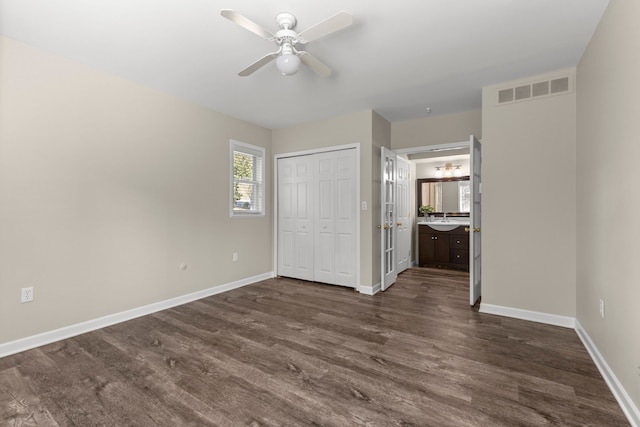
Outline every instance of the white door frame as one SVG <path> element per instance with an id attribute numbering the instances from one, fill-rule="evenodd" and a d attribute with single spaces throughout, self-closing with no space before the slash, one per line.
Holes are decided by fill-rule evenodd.
<path id="1" fill-rule="evenodd" d="M 361 180 L 360 171 L 360 143 L 326 147 L 294 152 L 282 153 L 273 155 L 273 181 L 272 185 L 273 191 L 273 265 L 273 274 L 277 276 L 278 266 L 278 166 L 278 159 L 283 158 L 310 155 L 321 153 L 351 149 L 355 149 L 356 157 L 356 195 L 354 202 L 356 208 L 356 212 L 360 213 L 360 184 Z M 360 234 L 361 214 L 356 214 L 356 228 L 355 232 L 356 240 L 356 265 L 355 272 L 356 276 L 355 285 L 355 289 L 360 290 L 361 281 L 360 273 L 361 261 L 361 251 Z"/>
<path id="2" fill-rule="evenodd" d="M 433 145 L 400 149 L 392 150 L 399 155 L 405 155 L 423 153 L 431 153 L 441 151 L 447 151 L 461 149 L 473 149 L 470 146 L 470 140 L 457 142 Z M 470 299 L 472 298 L 473 286 L 472 280 L 477 281 L 481 284 L 481 277 L 474 277 L 474 275 L 470 274 L 470 279 L 469 283 L 470 289 Z M 470 246 L 470 268 L 472 268 L 472 261 L 474 258 L 474 254 L 472 249 Z M 477 292 L 477 296 L 481 296 L 481 285 Z M 472 134 L 470 138 L 472 141 L 474 137 Z M 481 225 L 474 225 L 477 228 Z M 469 233 L 473 233 L 472 229 Z"/>
<path id="3" fill-rule="evenodd" d="M 416 215 L 411 215 L 414 209 L 411 205 L 410 201 L 411 165 L 410 161 L 398 155 L 396 159 L 396 164 L 399 172 L 406 166 L 406 175 L 402 173 L 398 172 L 396 179 L 397 183 L 396 190 L 399 204 L 402 199 L 406 200 L 406 206 L 397 206 L 396 220 L 397 218 L 397 245 L 396 250 L 397 254 L 396 258 L 397 272 L 399 274 L 409 268 L 412 264 L 411 259 L 412 255 L 411 246 L 411 227 L 412 218 Z"/>

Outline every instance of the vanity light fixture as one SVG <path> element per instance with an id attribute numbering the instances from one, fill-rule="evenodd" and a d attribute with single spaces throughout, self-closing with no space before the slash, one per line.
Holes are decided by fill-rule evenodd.
<path id="1" fill-rule="evenodd" d="M 435 166 L 435 178 L 458 176 L 462 176 L 461 165 L 452 165 L 451 163 L 447 163 L 443 166 Z"/>

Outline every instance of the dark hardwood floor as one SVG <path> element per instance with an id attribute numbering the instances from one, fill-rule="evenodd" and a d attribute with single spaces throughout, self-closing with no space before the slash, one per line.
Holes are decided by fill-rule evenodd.
<path id="1" fill-rule="evenodd" d="M 459 272 L 416 268 L 404 272 L 390 289 L 371 298 L 349 289 L 288 279 L 269 280 L 22 353 L 0 359 L 0 426 L 209 426 L 359 426 L 619 426 L 630 425 L 573 330 L 482 314 L 468 306 L 468 274 Z"/>

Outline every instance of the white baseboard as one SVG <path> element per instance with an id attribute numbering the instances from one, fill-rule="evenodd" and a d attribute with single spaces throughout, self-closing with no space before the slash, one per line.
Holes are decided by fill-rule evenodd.
<path id="1" fill-rule="evenodd" d="M 597 367 L 632 426 L 636 427 L 640 427 L 640 409 L 637 407 L 611 369 L 606 361 L 589 335 L 577 319 L 575 329 L 578 335 Z"/>
<path id="2" fill-rule="evenodd" d="M 269 272 L 221 285 L 158 302 L 83 322 L 12 341 L 0 344 L 0 357 L 3 357 L 85 333 L 173 307 L 241 287 L 264 280 L 275 277 L 273 272 Z"/>
<path id="3" fill-rule="evenodd" d="M 586 331 L 577 319 L 571 317 L 555 315 L 544 313 L 507 307 L 481 303 L 479 311 L 483 313 L 497 315 L 542 323 L 574 329 L 584 345 L 627 418 L 633 427 L 640 427 L 640 411 L 628 394 L 595 345 Z"/>
<path id="4" fill-rule="evenodd" d="M 497 315 L 514 318 L 569 328 L 575 328 L 575 318 L 571 317 L 550 314 L 502 306 L 481 303 L 480 305 L 479 312 L 489 314 Z"/>
<path id="5" fill-rule="evenodd" d="M 372 296 L 381 291 L 381 283 L 376 283 L 378 284 L 373 285 L 373 287 L 364 286 L 360 286 L 357 288 L 358 292 L 359 292 L 366 295 Z"/>

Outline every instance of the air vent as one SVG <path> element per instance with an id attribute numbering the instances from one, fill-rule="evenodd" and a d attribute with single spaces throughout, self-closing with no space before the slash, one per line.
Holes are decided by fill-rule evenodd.
<path id="1" fill-rule="evenodd" d="M 513 88 L 509 89 L 500 90 L 498 95 L 499 99 L 499 103 L 510 102 L 514 100 L 514 89 Z"/>
<path id="2" fill-rule="evenodd" d="M 515 99 L 517 100 L 526 99 L 531 97 L 531 85 L 527 85 L 523 86 L 520 86 L 515 88 Z"/>
<path id="3" fill-rule="evenodd" d="M 532 85 L 532 89 L 533 97 L 548 95 L 550 93 L 549 88 L 549 81 L 543 81 L 545 82 L 535 83 Z"/>
<path id="4" fill-rule="evenodd" d="M 558 93 L 565 92 L 569 90 L 569 78 L 567 77 L 563 77 L 565 78 L 555 79 L 550 81 L 551 89 L 551 93 L 553 94 Z"/>
<path id="5" fill-rule="evenodd" d="M 570 92 L 571 86 L 571 79 L 570 75 L 565 77 L 523 85 L 512 88 L 506 88 L 498 91 L 498 104 L 502 104 L 558 94 Z"/>

